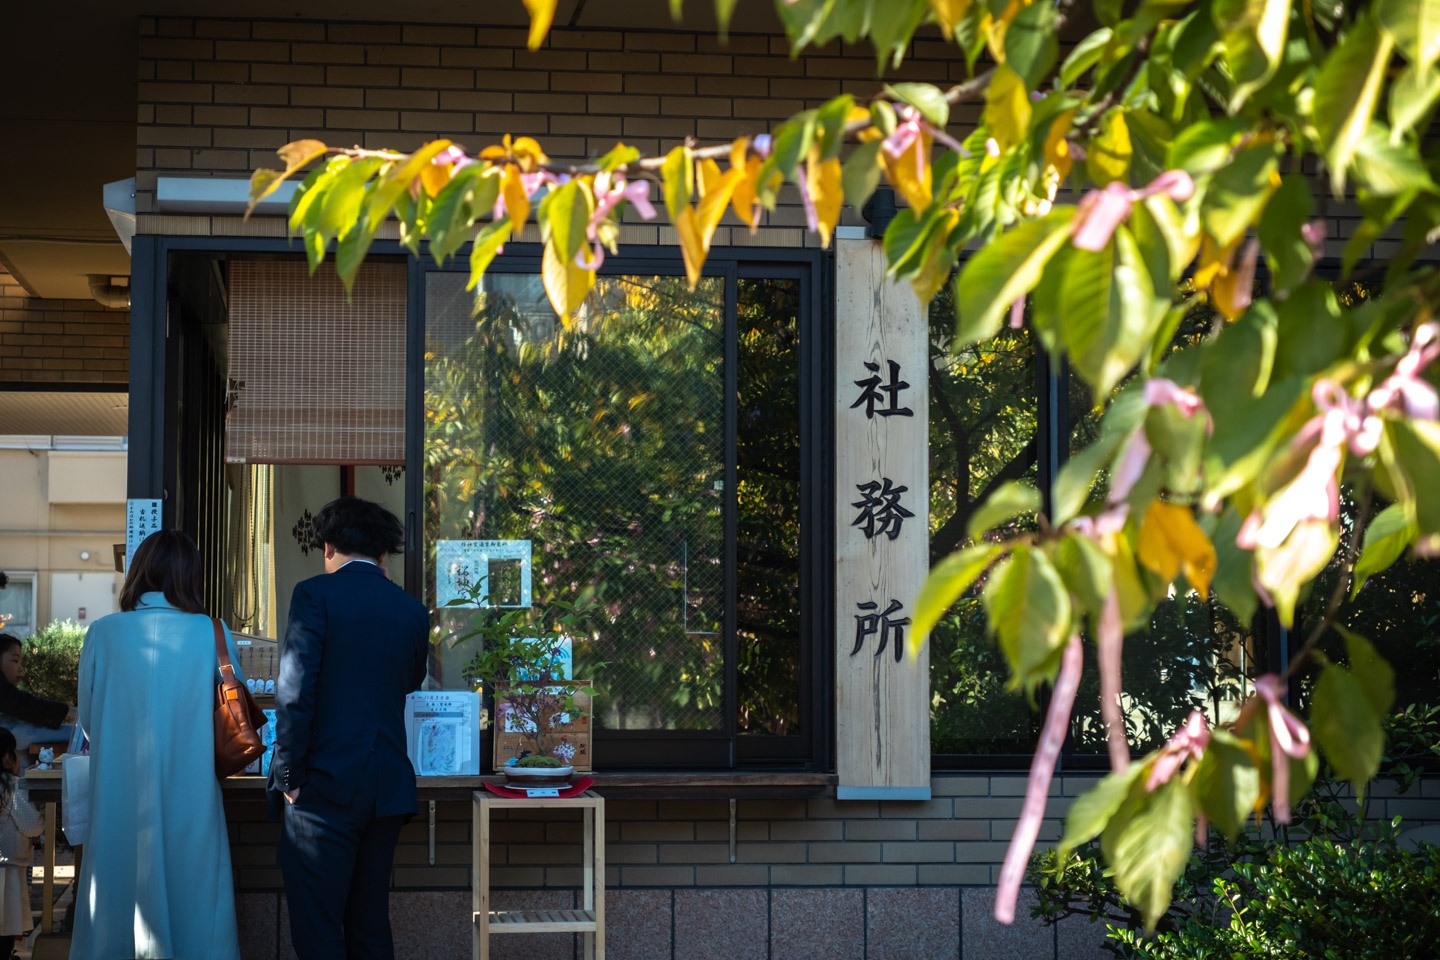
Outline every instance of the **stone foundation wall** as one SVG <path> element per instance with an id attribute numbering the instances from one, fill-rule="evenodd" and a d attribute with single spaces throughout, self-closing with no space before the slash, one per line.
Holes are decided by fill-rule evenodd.
<path id="1" fill-rule="evenodd" d="M 995 882 L 1022 800 L 1025 780 L 1017 775 L 934 776 L 931 801 L 737 800 L 735 862 L 730 861 L 729 800 L 613 800 L 606 803 L 607 956 L 612 960 L 732 960 L 925 958 L 1004 957 L 1064 960 L 1103 957 L 1104 928 L 1076 917 L 1054 928 L 1029 920 L 1026 908 L 1011 928 L 991 920 Z M 434 866 L 429 863 L 428 809 L 422 800 L 422 815 L 405 827 L 396 856 L 391 907 L 399 957 L 450 960 L 469 956 L 471 809 L 467 802 L 438 802 Z M 567 908 L 579 904 L 580 816 L 545 810 L 496 811 L 491 834 L 496 909 Z M 275 852 L 278 826 L 264 822 L 260 804 L 231 804 L 230 828 L 246 960 L 280 960 L 292 956 Z M 1424 781 L 1400 795 L 1389 781 L 1372 784 L 1369 816 L 1375 820 L 1401 816 L 1409 827 L 1440 819 L 1440 779 Z M 495 936 L 495 956 L 547 960 L 581 956 L 571 935 Z M 1058 840 L 1068 805 L 1095 782 L 1094 776 L 1057 776 L 1041 834 L 1041 843 Z"/>

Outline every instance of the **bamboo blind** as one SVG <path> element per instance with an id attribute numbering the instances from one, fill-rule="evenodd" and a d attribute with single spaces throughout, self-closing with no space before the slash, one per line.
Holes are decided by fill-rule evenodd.
<path id="1" fill-rule="evenodd" d="M 338 278 L 328 266 L 309 277 L 304 261 L 234 259 L 230 262 L 229 339 L 229 407 L 226 426 L 226 460 L 233 463 L 403 464 L 405 434 L 405 351 L 407 272 L 403 263 L 366 262 L 357 273 L 350 304 Z"/>

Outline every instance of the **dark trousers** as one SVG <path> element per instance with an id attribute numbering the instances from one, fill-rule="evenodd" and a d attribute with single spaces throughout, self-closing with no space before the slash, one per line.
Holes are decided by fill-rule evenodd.
<path id="1" fill-rule="evenodd" d="M 404 816 L 375 817 L 376 782 L 373 759 L 366 767 L 357 795 L 349 805 L 341 806 L 302 786 L 296 804 L 285 804 L 278 856 L 288 903 L 292 943 L 299 960 L 395 960 L 389 917 L 389 881 L 395 848 Z"/>

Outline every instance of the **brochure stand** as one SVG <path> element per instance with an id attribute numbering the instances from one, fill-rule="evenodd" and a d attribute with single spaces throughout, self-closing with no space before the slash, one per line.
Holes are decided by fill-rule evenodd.
<path id="1" fill-rule="evenodd" d="M 474 792 L 472 888 L 473 960 L 490 960 L 490 935 L 510 933 L 582 933 L 584 960 L 604 960 L 604 844 L 605 840 L 604 799 L 589 789 L 569 798 L 512 798 L 493 795 L 483 790 Z M 490 909 L 490 839 L 491 811 L 498 808 L 534 808 L 581 809 L 583 821 L 583 905 L 582 909 L 497 911 Z"/>

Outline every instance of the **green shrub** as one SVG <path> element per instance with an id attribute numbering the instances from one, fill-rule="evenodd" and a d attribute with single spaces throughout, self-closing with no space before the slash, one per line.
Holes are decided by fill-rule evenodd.
<path id="1" fill-rule="evenodd" d="M 531 755 L 520 759 L 514 764 L 518 767 L 531 768 L 558 768 L 566 765 L 562 761 L 555 757 L 543 755 L 535 755 Z"/>
<path id="2" fill-rule="evenodd" d="M 78 687 L 78 668 L 86 627 L 73 620 L 55 620 L 27 639 L 24 646 L 24 671 L 22 686 L 38 696 L 70 703 L 76 702 Z"/>
<path id="3" fill-rule="evenodd" d="M 1121 955 L 1141 960 L 1195 960 L 1238 957 L 1283 960 L 1393 960 L 1433 957 L 1440 939 L 1440 847 L 1422 842 L 1413 853 L 1397 845 L 1396 836 L 1399 818 L 1375 839 L 1340 843 L 1318 838 L 1289 847 L 1277 847 L 1266 861 L 1237 864 L 1231 877 L 1213 881 L 1213 915 L 1193 915 L 1179 921 L 1174 932 L 1147 938 L 1134 929 L 1112 930 L 1111 937 L 1121 945 Z"/>

